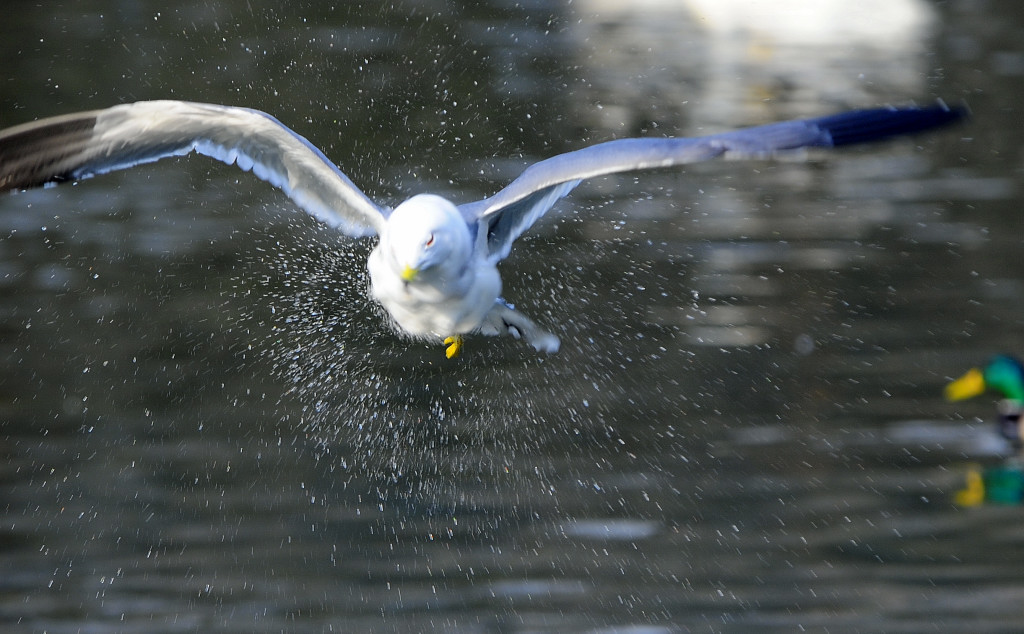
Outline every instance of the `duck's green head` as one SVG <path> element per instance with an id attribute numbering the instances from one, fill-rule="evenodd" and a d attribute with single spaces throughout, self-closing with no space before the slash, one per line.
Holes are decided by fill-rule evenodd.
<path id="1" fill-rule="evenodd" d="M 993 358 L 985 365 L 983 369 L 973 368 L 956 380 L 946 386 L 945 393 L 947 400 L 957 401 L 977 396 L 988 390 L 998 393 L 1005 399 L 1024 402 L 1024 366 L 1016 359 L 1009 356 L 1001 355 Z"/>

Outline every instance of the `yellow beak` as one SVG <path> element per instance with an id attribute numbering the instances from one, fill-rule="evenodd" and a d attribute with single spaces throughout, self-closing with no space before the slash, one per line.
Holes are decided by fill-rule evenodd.
<path id="1" fill-rule="evenodd" d="M 402 280 L 407 283 L 414 281 L 420 271 L 416 268 L 406 265 L 403 269 L 400 275 Z"/>
<path id="2" fill-rule="evenodd" d="M 985 383 L 982 372 L 977 368 L 973 368 L 961 377 L 947 385 L 944 390 L 946 399 L 950 401 L 958 401 L 973 397 L 982 394 L 985 390 Z"/>

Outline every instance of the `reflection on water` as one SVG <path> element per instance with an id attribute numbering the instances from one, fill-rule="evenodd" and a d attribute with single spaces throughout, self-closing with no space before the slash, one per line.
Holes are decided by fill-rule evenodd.
<path id="1" fill-rule="evenodd" d="M 851 9 L 848 2 L 825 0 L 813 3 L 785 0 L 768 4 L 754 0 L 645 0 L 627 4 L 597 0 L 574 2 L 574 13 L 579 19 L 570 31 L 589 78 L 585 90 L 577 91 L 579 97 L 598 100 L 602 107 L 589 116 L 591 125 L 619 131 L 623 125 L 677 126 L 681 120 L 690 122 L 691 130 L 730 128 L 739 125 L 819 114 L 821 105 L 847 107 L 920 97 L 933 70 L 929 61 L 939 23 L 933 4 L 922 0 L 868 0 Z"/>
<path id="2" fill-rule="evenodd" d="M 838 34 L 811 28 L 807 39 L 739 12 L 719 16 L 646 5 L 626 14 L 588 2 L 557 10 L 500 3 L 489 7 L 273 6 L 257 2 L 164 6 L 95 1 L 52 13 L 13 11 L 3 28 L 0 124 L 139 98 L 173 97 L 253 105 L 270 111 L 324 148 L 355 181 L 386 203 L 425 189 L 467 200 L 491 193 L 532 160 L 615 136 L 692 133 L 880 103 L 967 96 L 975 119 L 961 130 L 795 162 L 723 163 L 587 183 L 523 241 L 503 267 L 507 297 L 562 337 L 561 353 L 541 358 L 514 341 L 470 339 L 466 359 L 446 363 L 439 349 L 391 335 L 364 293 L 367 243 L 342 240 L 249 176 L 198 158 L 175 160 L 79 184 L 0 199 L 0 447 L 2 451 L 0 618 L 8 631 L 298 631 L 631 629 L 737 631 L 959 629 L 1010 631 L 1020 619 L 1019 507 L 960 509 L 949 503 L 967 461 L 1000 459 L 984 401 L 953 408 L 939 401 L 944 380 L 994 351 L 1020 348 L 1016 158 L 1021 142 L 1013 114 L 1016 5 L 979 12 L 969 4 L 885 3 L 904 17 L 872 21 L 904 38 L 856 28 L 873 3 L 851 11 Z"/>

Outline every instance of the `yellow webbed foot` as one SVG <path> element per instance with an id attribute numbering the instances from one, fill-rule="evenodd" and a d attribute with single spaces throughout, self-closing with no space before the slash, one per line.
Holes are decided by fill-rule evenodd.
<path id="1" fill-rule="evenodd" d="M 446 349 L 445 353 L 447 358 L 450 359 L 457 357 L 461 352 L 465 341 L 461 335 L 453 335 L 445 339 L 444 342 Z"/>
<path id="2" fill-rule="evenodd" d="M 956 492 L 955 497 L 955 503 L 961 506 L 970 507 L 977 506 L 983 503 L 985 496 L 985 489 L 981 471 L 976 467 L 971 467 L 966 474 L 966 487 L 962 490 Z"/>

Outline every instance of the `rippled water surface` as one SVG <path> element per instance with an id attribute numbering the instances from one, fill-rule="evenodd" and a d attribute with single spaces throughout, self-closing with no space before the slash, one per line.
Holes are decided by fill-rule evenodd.
<path id="1" fill-rule="evenodd" d="M 448 363 L 439 347 L 396 337 L 366 298 L 365 258 L 372 246 L 326 230 L 253 176 L 199 157 L 176 159 L 71 185 L 0 198 L 0 624 L 8 632 L 383 631 L 1018 631 L 1024 593 L 1022 507 L 957 508 L 951 501 L 969 463 L 996 464 L 1008 450 L 991 430 L 992 398 L 953 405 L 941 401 L 943 383 L 997 351 L 1024 353 L 1020 121 L 1024 12 L 1012 1 L 781 3 L 770 13 L 736 3 L 577 2 L 570 3 L 338 4 L 83 2 L 39 6 L 19 2 L 0 27 L 0 125 L 138 99 L 171 98 L 248 105 L 270 112 L 318 145 L 371 196 L 389 205 L 422 190 L 462 201 L 488 195 L 539 158 L 615 137 L 695 134 L 884 103 L 967 102 L 974 117 L 960 128 L 877 146 L 768 162 L 725 162 L 589 181 L 522 240 L 502 268 L 507 298 L 561 337 L 561 352 L 545 357 L 510 339 L 470 338 L 464 358 Z"/>

